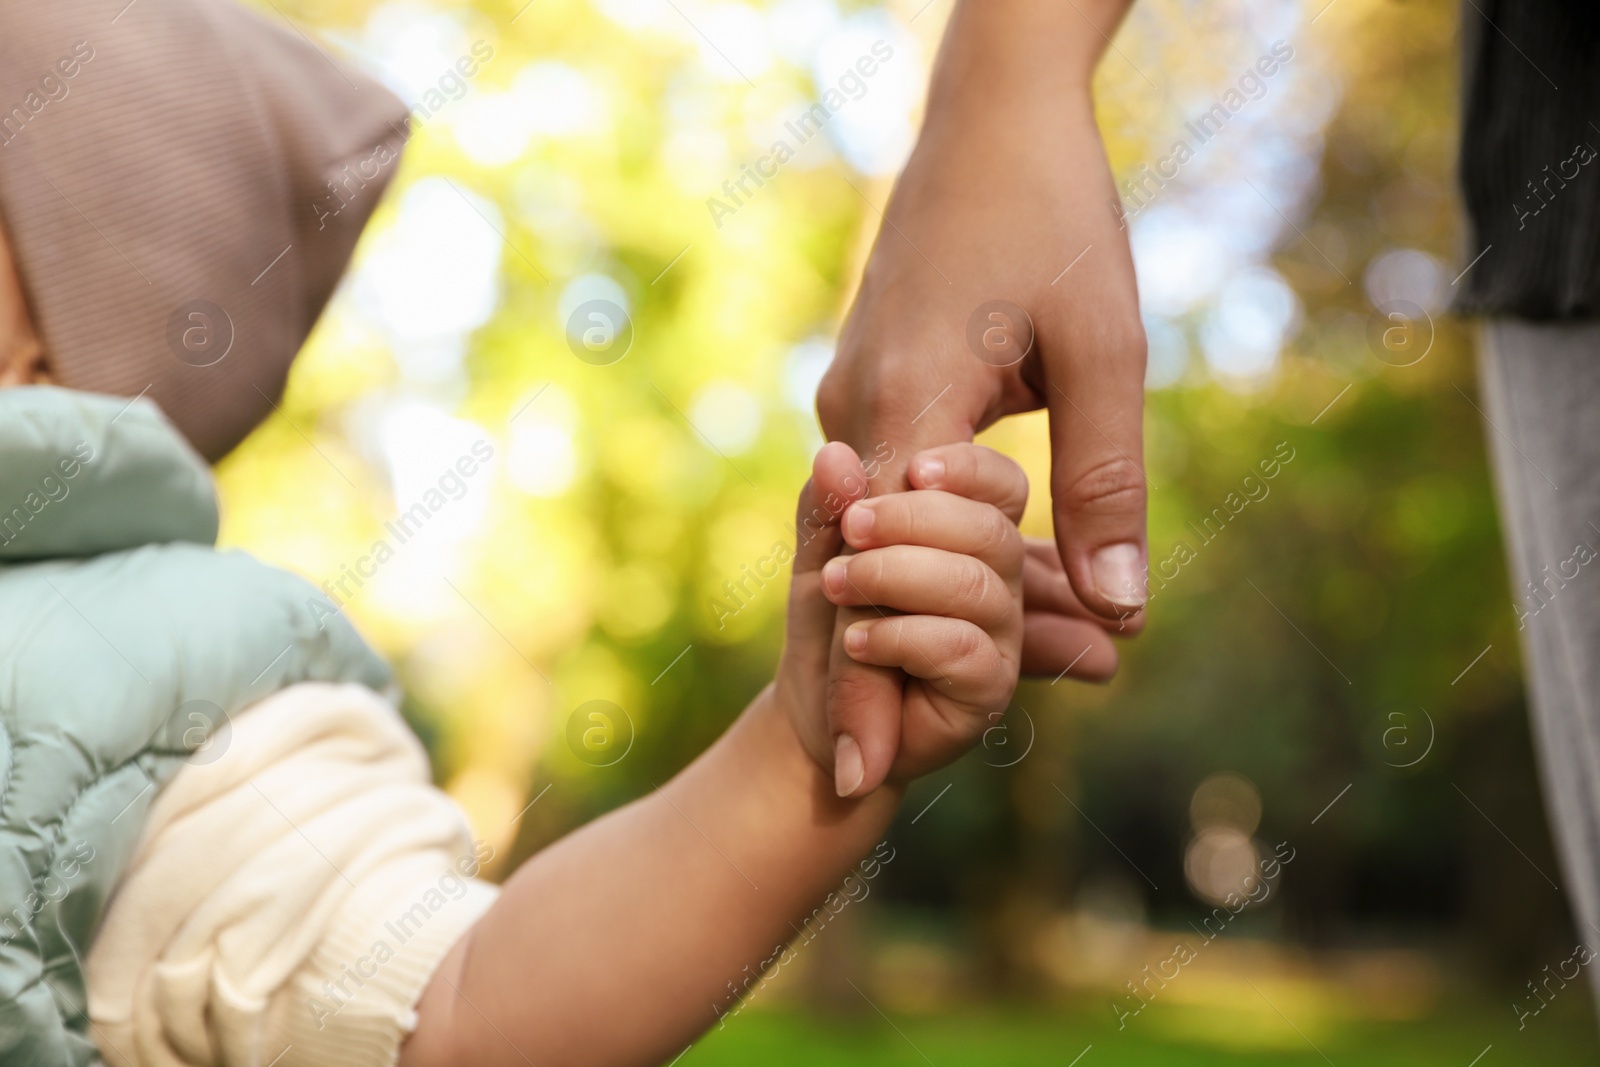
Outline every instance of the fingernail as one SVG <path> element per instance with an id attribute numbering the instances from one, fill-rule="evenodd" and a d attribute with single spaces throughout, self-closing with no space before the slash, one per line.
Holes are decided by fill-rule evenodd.
<path id="1" fill-rule="evenodd" d="M 836 792 L 841 798 L 850 796 L 860 785 L 864 777 L 864 766 L 859 746 L 849 734 L 841 734 L 836 740 L 835 763 L 835 782 Z"/>
<path id="2" fill-rule="evenodd" d="M 867 629 L 870 623 L 866 622 L 858 622 L 850 625 L 845 631 L 843 637 L 843 642 L 847 651 L 852 654 L 860 654 L 866 647 L 868 639 Z"/>
<path id="3" fill-rule="evenodd" d="M 821 573 L 821 581 L 826 592 L 832 595 L 837 595 L 843 591 L 845 585 L 847 564 L 843 558 L 835 557 L 826 564 Z"/>
<path id="4" fill-rule="evenodd" d="M 1140 607 L 1146 602 L 1143 552 L 1139 545 L 1130 542 L 1103 547 L 1095 553 L 1091 560 L 1092 573 L 1096 588 L 1106 599 L 1119 606 Z"/>
<path id="5" fill-rule="evenodd" d="M 925 488 L 934 488 L 942 478 L 946 469 L 944 461 L 939 458 L 930 456 L 918 459 L 916 465 L 919 483 Z"/>
<path id="6" fill-rule="evenodd" d="M 848 540 L 854 541 L 866 538 L 875 524 L 875 515 L 872 507 L 863 503 L 852 505 L 845 513 L 843 520 L 844 532 Z"/>

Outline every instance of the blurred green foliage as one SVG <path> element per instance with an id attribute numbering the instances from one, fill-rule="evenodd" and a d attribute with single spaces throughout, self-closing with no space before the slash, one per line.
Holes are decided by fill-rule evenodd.
<path id="1" fill-rule="evenodd" d="M 1034 949 L 1049 918 L 1093 904 L 1177 930 L 1210 910 L 1186 884 L 1191 794 L 1220 770 L 1248 777 L 1262 798 L 1258 841 L 1298 850 L 1270 904 L 1243 917 L 1249 933 L 1322 947 L 1355 941 L 1453 946 L 1507 998 L 1572 939 L 1534 775 L 1466 324 L 1435 314 L 1426 358 L 1403 368 L 1379 357 L 1366 272 L 1387 250 L 1421 250 L 1443 266 L 1461 260 L 1451 171 L 1456 81 L 1454 5 L 1342 0 L 1322 17 L 1310 5 L 1289 21 L 1310 83 L 1306 195 L 1261 258 L 1298 300 L 1294 327 L 1268 375 L 1246 385 L 1212 372 L 1197 354 L 1204 308 L 1167 316 L 1185 354 L 1172 381 L 1150 392 L 1147 431 L 1153 561 L 1185 542 L 1194 554 L 1156 593 L 1147 626 L 1110 687 L 1028 681 L 1004 736 L 915 789 L 893 834 L 901 853 L 878 891 L 889 907 L 956 930 L 992 991 L 1034 991 L 1051 980 Z M 812 416 L 793 400 L 799 345 L 834 331 L 889 188 L 838 161 L 787 170 L 720 231 L 702 203 L 728 170 L 701 173 L 686 145 L 736 162 L 762 147 L 748 132 L 750 102 L 764 92 L 814 93 L 807 71 L 778 62 L 752 84 L 708 74 L 704 48 L 669 9 L 630 27 L 613 15 L 640 4 L 480 0 L 447 13 L 464 40 L 489 39 L 496 50 L 467 97 L 419 131 L 355 268 L 372 264 L 410 189 L 441 174 L 478 203 L 502 240 L 492 315 L 471 331 L 456 373 L 419 384 L 347 291 L 335 303 L 297 365 L 283 410 L 221 467 L 226 539 L 321 582 L 368 545 L 404 501 L 363 417 L 373 397 L 421 400 L 488 435 L 500 455 L 483 513 L 436 572 L 407 576 L 418 599 L 356 595 L 347 609 L 397 666 L 440 777 L 510 864 L 589 818 L 653 787 L 701 750 L 770 678 L 781 638 L 783 574 L 722 627 L 711 599 L 783 537 L 818 434 Z M 1112 164 L 1123 177 L 1165 149 L 1184 114 L 1208 103 L 1265 44 L 1241 8 L 1151 0 L 1122 29 L 1097 86 Z M 507 94 L 525 67 L 554 58 L 583 74 L 605 105 L 593 129 L 542 136 L 492 166 L 464 150 L 456 123 L 481 97 Z M 918 1062 L 892 1035 L 842 1043 L 757 1014 L 687 1062 Z M 603 368 L 573 358 L 558 307 L 571 279 L 599 272 L 627 293 L 636 338 L 625 360 Z M 957 1062 L 1058 1062 L 1087 1031 L 1030 1020 L 917 1024 Z M 1328 1051 L 1370 1063 L 1465 1062 L 1494 1036 L 1451 1019 L 1348 1031 Z M 565 743 L 568 714 L 589 699 L 614 700 L 633 721 L 634 746 L 612 767 L 586 764 Z M 431 8 L 361 3 L 283 8 L 358 54 L 380 18 L 432 18 Z M 719 450 L 686 413 L 719 383 L 755 398 L 760 429 L 746 446 Z M 517 485 L 523 418 L 560 437 L 574 473 L 555 492 Z M 987 434 L 1048 485 L 1043 416 L 1025 416 Z M 1264 461 L 1292 453 L 1262 495 L 1234 514 L 1225 502 Z M 890 5 L 931 52 L 945 8 Z M 1314 1062 L 1294 1045 L 1181 1062 Z M 1178 1059 L 1153 1036 L 1116 1053 L 1132 1064 Z M 1517 1053 L 1530 1062 L 1562 1056 L 1554 1029 Z M 1037 490 L 1025 528 L 1048 535 L 1046 494 Z M 1219 533 L 1199 529 L 1219 506 L 1231 516 Z"/>

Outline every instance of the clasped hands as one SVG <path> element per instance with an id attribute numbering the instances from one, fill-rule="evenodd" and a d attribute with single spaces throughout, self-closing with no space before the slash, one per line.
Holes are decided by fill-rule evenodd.
<path id="1" fill-rule="evenodd" d="M 834 614 L 826 662 L 810 665 L 826 680 L 825 716 L 800 730 L 808 752 L 833 775 L 839 795 L 858 797 L 930 769 L 930 752 L 975 741 L 1006 706 L 1019 673 L 1106 681 L 1118 667 L 1113 637 L 1133 637 L 1143 625 L 1147 554 L 1142 426 L 1145 345 L 1127 236 L 1087 93 L 1056 100 L 1024 99 L 978 116 L 959 101 L 933 102 L 918 144 L 896 187 L 817 402 L 827 438 L 851 447 L 820 456 L 810 490 L 846 495 L 838 533 L 798 554 L 791 626 L 819 627 Z M 1053 543 L 1016 535 L 1028 487 L 1015 463 L 965 442 L 1004 416 L 1046 408 L 1050 424 Z M 971 319 L 999 299 L 1019 311 L 1025 346 L 1010 363 L 973 347 Z M 867 477 L 849 449 L 863 455 L 893 454 Z M 934 561 L 932 551 L 965 555 L 965 562 Z M 1004 610 L 1002 588 L 1015 596 L 1014 610 Z M 932 492 L 959 499 L 915 501 Z M 844 474 L 858 479 L 853 497 Z"/>

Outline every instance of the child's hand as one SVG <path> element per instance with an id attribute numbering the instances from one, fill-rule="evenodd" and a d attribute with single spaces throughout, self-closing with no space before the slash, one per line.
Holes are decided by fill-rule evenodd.
<path id="1" fill-rule="evenodd" d="M 804 746 L 821 767 L 832 770 L 840 796 L 852 795 L 861 785 L 864 765 L 854 738 L 840 732 L 828 711 L 827 678 L 836 606 L 871 606 L 879 617 L 853 623 L 845 634 L 845 653 L 858 662 L 903 670 L 899 699 L 877 713 L 894 722 L 898 745 L 889 779 L 902 783 L 954 761 L 995 724 L 1006 707 L 1017 683 L 1023 630 L 1022 595 L 1023 541 L 1016 527 L 1027 498 L 1027 479 L 1012 459 L 972 444 L 947 445 L 915 455 L 909 469 L 913 490 L 862 500 L 867 476 L 850 448 L 834 442 L 818 453 L 812 479 L 801 495 L 787 640 L 777 688 Z M 847 543 L 855 554 L 838 555 Z"/>

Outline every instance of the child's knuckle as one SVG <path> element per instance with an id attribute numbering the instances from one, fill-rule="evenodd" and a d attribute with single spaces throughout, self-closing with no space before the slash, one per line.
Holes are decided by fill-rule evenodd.
<path id="1" fill-rule="evenodd" d="M 919 519 L 919 510 L 914 501 L 907 499 L 903 506 L 893 509 L 898 518 L 896 534 L 899 541 L 903 543 L 914 544 L 919 543 L 918 538 L 920 530 Z"/>
<path id="2" fill-rule="evenodd" d="M 953 666 L 972 666 L 981 658 L 986 637 L 977 628 L 969 626 L 963 626 L 958 629 L 952 643 L 952 654 Z"/>
<path id="3" fill-rule="evenodd" d="M 975 560 L 967 559 L 959 569 L 955 577 L 956 602 L 970 612 L 977 611 L 988 599 L 990 582 L 987 568 L 977 564 Z"/>
<path id="4" fill-rule="evenodd" d="M 1005 559 L 1014 539 L 1020 544 L 1020 537 L 1015 527 L 997 507 L 989 506 L 984 509 L 979 532 L 979 555 L 985 558 Z"/>
<path id="5" fill-rule="evenodd" d="M 893 564 L 894 554 L 887 550 L 878 550 L 854 557 L 855 569 L 859 572 L 858 585 L 864 593 L 879 594 L 893 578 L 895 571 Z"/>

